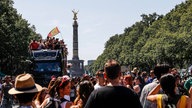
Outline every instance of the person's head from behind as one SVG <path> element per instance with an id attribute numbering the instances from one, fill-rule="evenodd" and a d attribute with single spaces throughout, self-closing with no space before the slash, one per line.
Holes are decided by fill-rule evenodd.
<path id="1" fill-rule="evenodd" d="M 105 64 L 104 68 L 104 72 L 106 75 L 107 79 L 109 79 L 113 80 L 119 77 L 120 75 L 121 77 L 121 68 L 117 61 L 116 61 L 112 59 L 108 60 Z"/>
<path id="2" fill-rule="evenodd" d="M 83 81 L 81 81 L 78 86 L 77 89 L 78 94 L 80 99 L 82 99 L 83 103 L 83 107 L 87 101 L 88 98 L 91 93 L 94 89 L 94 87 L 91 81 L 85 80 Z"/>
<path id="3" fill-rule="evenodd" d="M 90 80 L 90 76 L 88 74 L 84 74 L 81 80 L 81 81 L 86 80 Z"/>
<path id="4" fill-rule="evenodd" d="M 39 92 L 38 93 L 35 99 L 39 102 L 40 102 L 40 104 L 43 102 L 46 97 L 48 93 L 48 88 L 47 87 L 43 87 L 41 91 Z"/>
<path id="5" fill-rule="evenodd" d="M 161 76 L 167 73 L 169 73 L 170 67 L 168 64 L 159 64 L 161 65 L 156 65 L 154 69 L 154 73 L 158 80 L 159 80 Z"/>
<path id="6" fill-rule="evenodd" d="M 48 85 L 48 90 L 50 90 L 56 80 L 56 77 L 52 77 Z"/>
<path id="7" fill-rule="evenodd" d="M 25 74 L 21 74 L 17 76 L 15 80 L 15 84 L 13 88 L 8 91 L 9 94 L 13 95 L 17 96 L 16 97 L 19 101 L 19 103 L 26 104 L 24 103 L 32 102 L 32 101 L 36 94 L 42 90 L 42 87 L 38 84 L 36 84 L 33 78 L 30 74 L 26 73 Z"/>
<path id="8" fill-rule="evenodd" d="M 160 83 L 161 87 L 166 94 L 169 94 L 173 96 L 175 93 L 176 81 L 175 77 L 171 74 L 167 74 L 163 75 L 160 79 Z"/>

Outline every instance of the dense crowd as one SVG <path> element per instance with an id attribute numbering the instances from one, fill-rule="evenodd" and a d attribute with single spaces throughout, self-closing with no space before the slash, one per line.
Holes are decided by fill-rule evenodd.
<path id="1" fill-rule="evenodd" d="M 29 45 L 29 49 L 32 50 L 48 49 L 60 49 L 60 48 L 65 46 L 64 41 L 65 40 L 59 40 L 59 38 L 52 37 L 52 38 L 47 37 L 47 39 L 43 40 L 44 39 L 34 40 L 36 39 L 31 40 L 30 44 Z"/>
<path id="2" fill-rule="evenodd" d="M 107 107 L 116 108 L 176 108 L 192 108 L 192 78 L 182 78 L 176 68 L 173 68 L 166 64 L 161 64 L 157 65 L 152 69 L 148 72 L 144 71 L 140 71 L 138 67 L 133 68 L 132 71 L 129 71 L 122 75 L 121 67 L 116 60 L 108 60 L 105 64 L 103 69 L 98 69 L 94 76 L 90 76 L 86 74 L 81 77 L 70 77 L 66 75 L 57 77 L 53 76 L 52 77 L 47 87 L 43 87 L 38 84 L 36 84 L 31 74 L 25 73 L 18 75 L 12 83 L 10 76 L 5 76 L 1 88 L 1 108 L 12 108 L 12 103 L 18 103 L 20 108 L 109 108 Z"/>

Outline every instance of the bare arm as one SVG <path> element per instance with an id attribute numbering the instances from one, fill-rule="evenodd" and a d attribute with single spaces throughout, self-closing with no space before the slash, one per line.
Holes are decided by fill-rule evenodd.
<path id="1" fill-rule="evenodd" d="M 190 99 L 187 95 L 187 107 L 185 108 L 192 108 L 192 106 L 191 97 Z"/>
<path id="2" fill-rule="evenodd" d="M 189 98 L 190 97 L 185 95 L 185 98 L 186 98 L 186 103 L 185 102 L 181 102 L 181 97 L 178 103 L 177 103 L 177 108 L 181 108 L 182 107 L 182 108 L 191 108 L 191 99 Z M 185 105 L 184 106 L 182 106 L 183 103 L 185 103 Z M 180 105 L 181 105 L 181 106 Z M 185 106 L 185 107 L 184 106 Z"/>
<path id="3" fill-rule="evenodd" d="M 151 96 L 147 96 L 147 100 L 151 101 L 152 102 L 157 102 L 157 95 L 149 95 Z"/>
<path id="4" fill-rule="evenodd" d="M 157 98 L 157 95 L 156 95 L 159 91 L 161 87 L 159 83 L 152 91 L 148 94 L 147 99 L 148 100 L 152 102 L 156 102 Z"/>
<path id="5" fill-rule="evenodd" d="M 133 88 L 136 93 L 139 93 L 141 89 L 140 89 L 139 85 L 135 85 Z"/>
<path id="6" fill-rule="evenodd" d="M 151 92 L 149 92 L 148 96 L 157 94 L 160 90 L 161 87 L 159 83 L 155 88 L 153 88 Z"/>
<path id="7" fill-rule="evenodd" d="M 48 101 L 48 98 L 46 98 L 41 105 L 41 108 L 44 108 Z"/>
<path id="8" fill-rule="evenodd" d="M 73 104 L 73 102 L 67 102 L 65 107 L 68 108 L 70 108 Z"/>

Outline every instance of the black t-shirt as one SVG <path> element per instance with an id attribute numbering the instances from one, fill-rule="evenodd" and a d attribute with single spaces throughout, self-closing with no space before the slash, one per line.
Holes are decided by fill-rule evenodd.
<path id="1" fill-rule="evenodd" d="M 133 91 L 130 89 L 123 86 L 105 86 L 105 87 L 98 89 L 94 90 L 89 97 L 89 98 L 84 108 L 142 108 L 142 106 L 139 100 L 139 98 L 137 94 Z"/>

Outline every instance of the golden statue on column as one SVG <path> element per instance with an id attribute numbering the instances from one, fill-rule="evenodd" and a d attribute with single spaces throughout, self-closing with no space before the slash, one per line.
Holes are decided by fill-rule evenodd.
<path id="1" fill-rule="evenodd" d="M 79 11 L 72 10 L 72 11 L 74 15 L 73 20 L 77 21 L 75 20 L 79 19 L 77 17 L 77 15 Z"/>

